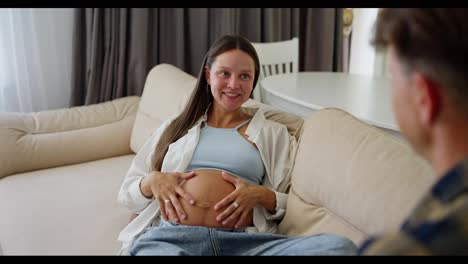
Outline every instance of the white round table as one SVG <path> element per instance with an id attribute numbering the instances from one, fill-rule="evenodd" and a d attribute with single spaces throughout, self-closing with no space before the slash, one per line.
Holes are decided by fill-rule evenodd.
<path id="1" fill-rule="evenodd" d="M 283 74 L 270 76 L 265 78 L 261 81 L 262 93 L 262 102 L 275 106 L 292 113 L 304 117 L 315 111 L 328 107 L 333 107 L 341 109 L 350 113 L 365 122 L 380 128 L 395 135 L 400 136 L 398 127 L 395 120 L 391 105 L 391 85 L 390 80 L 386 77 L 380 77 L 361 75 L 343 73 L 325 72 L 301 72 L 297 73 Z"/>

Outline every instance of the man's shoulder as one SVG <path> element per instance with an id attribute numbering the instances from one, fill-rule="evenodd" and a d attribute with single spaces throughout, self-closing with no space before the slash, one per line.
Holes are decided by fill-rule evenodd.
<path id="1" fill-rule="evenodd" d="M 371 237 L 362 244 L 359 252 L 360 254 L 381 255 L 439 255 L 468 254 L 468 247 L 465 245 L 468 240 L 468 207 L 468 192 L 458 196 L 455 201 L 445 201 L 436 200 L 430 192 L 403 225 L 399 232 L 388 234 L 378 237 Z"/>

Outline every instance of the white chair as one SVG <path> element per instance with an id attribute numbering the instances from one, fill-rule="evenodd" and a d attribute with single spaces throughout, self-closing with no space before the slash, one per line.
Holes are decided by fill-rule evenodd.
<path id="1" fill-rule="evenodd" d="M 276 42 L 258 43 L 252 43 L 256 50 L 260 61 L 260 73 L 258 82 L 253 94 L 254 99 L 262 102 L 263 94 L 263 89 L 260 84 L 262 79 L 268 76 L 285 73 L 291 73 L 298 72 L 299 43 L 298 38 L 293 38 L 290 40 Z"/>

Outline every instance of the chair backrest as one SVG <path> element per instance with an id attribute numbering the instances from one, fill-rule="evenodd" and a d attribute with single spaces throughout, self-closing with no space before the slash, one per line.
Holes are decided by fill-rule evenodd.
<path id="1" fill-rule="evenodd" d="M 260 72 L 260 80 L 268 76 L 273 75 L 284 73 L 289 73 L 298 72 L 298 63 L 299 43 L 298 38 L 293 38 L 293 39 L 284 41 L 263 43 L 252 43 L 256 50 L 259 58 L 261 67 Z"/>
<path id="2" fill-rule="evenodd" d="M 263 78 L 274 75 L 285 73 L 293 73 L 298 72 L 299 43 L 298 38 L 293 38 L 290 40 L 276 42 L 258 43 L 252 42 L 252 44 L 256 50 L 260 61 L 260 73 L 258 82 L 253 94 L 254 98 L 262 102 L 263 93 L 260 82 Z"/>

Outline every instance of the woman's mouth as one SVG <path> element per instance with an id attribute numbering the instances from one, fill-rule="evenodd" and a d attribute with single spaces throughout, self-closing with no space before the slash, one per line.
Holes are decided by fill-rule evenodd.
<path id="1" fill-rule="evenodd" d="M 235 99 L 239 97 L 241 95 L 238 93 L 233 93 L 227 92 L 223 92 L 224 96 L 225 95 L 230 99 Z"/>

